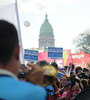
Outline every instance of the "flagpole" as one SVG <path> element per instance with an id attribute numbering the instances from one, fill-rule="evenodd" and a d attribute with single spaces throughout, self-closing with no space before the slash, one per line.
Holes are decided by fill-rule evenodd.
<path id="1" fill-rule="evenodd" d="M 15 2 L 16 14 L 18 26 L 18 32 L 19 40 L 20 44 L 19 42 L 20 46 L 20 60 L 21 64 L 24 64 L 24 55 L 23 50 L 22 39 L 21 35 L 20 24 L 18 11 L 18 7 L 17 0 L 15 0 Z"/>

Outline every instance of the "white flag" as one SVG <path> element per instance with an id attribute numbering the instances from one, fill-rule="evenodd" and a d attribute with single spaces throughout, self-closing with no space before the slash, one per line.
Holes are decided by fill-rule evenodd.
<path id="1" fill-rule="evenodd" d="M 19 42 L 21 48 L 20 51 L 20 59 L 21 63 L 24 63 L 23 56 L 23 52 L 22 41 L 20 28 L 19 21 L 18 11 L 17 7 L 17 3 L 15 1 L 17 0 L 0 0 L 0 19 L 2 19 L 10 22 L 14 24 L 17 29 L 18 32 Z"/>
<path id="2" fill-rule="evenodd" d="M 0 5 L 10 4 L 11 3 L 15 3 L 17 1 L 15 0 L 0 0 Z"/>

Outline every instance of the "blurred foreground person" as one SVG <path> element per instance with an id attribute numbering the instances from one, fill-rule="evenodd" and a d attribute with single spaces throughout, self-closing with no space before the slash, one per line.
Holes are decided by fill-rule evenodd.
<path id="1" fill-rule="evenodd" d="M 58 65 L 54 62 L 53 61 L 50 65 L 47 61 L 44 60 L 42 60 L 36 63 L 36 64 L 40 66 L 42 68 L 44 75 L 44 80 L 43 85 L 47 91 L 47 100 L 59 100 L 60 98 L 60 93 L 58 92 L 59 93 L 55 93 L 58 91 L 58 87 L 56 83 L 58 79 L 57 77 L 58 71 Z"/>
<path id="2" fill-rule="evenodd" d="M 20 67 L 19 58 L 19 51 L 20 51 L 18 36 L 16 29 L 12 24 L 6 21 L 0 20 L 0 100 L 45 100 L 46 98 L 46 92 L 43 87 L 42 87 L 38 85 L 33 84 L 29 82 L 30 83 L 19 81 L 16 76 L 18 75 L 19 65 Z M 32 80 L 33 82 L 36 74 L 38 77 L 38 73 L 42 73 L 40 69 L 41 68 L 37 68 L 39 67 L 35 65 L 36 66 L 31 65 L 30 66 L 33 70 L 33 80 Z M 41 74 L 40 74 L 40 75 L 44 76 Z"/>

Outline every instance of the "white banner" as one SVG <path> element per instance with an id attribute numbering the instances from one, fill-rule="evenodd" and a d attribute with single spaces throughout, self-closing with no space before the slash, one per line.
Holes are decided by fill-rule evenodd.
<path id="1" fill-rule="evenodd" d="M 6 20 L 14 24 L 18 31 L 19 40 L 20 48 L 21 46 L 20 53 L 20 59 L 21 63 L 24 63 L 23 57 L 24 58 L 23 54 L 23 50 L 22 41 L 20 28 L 19 19 L 18 13 L 17 2 L 14 2 L 17 0 L 0 0 L 0 19 Z"/>
<path id="2" fill-rule="evenodd" d="M 17 1 L 15 0 L 0 0 L 0 5 L 10 4 L 11 3 L 15 3 Z"/>

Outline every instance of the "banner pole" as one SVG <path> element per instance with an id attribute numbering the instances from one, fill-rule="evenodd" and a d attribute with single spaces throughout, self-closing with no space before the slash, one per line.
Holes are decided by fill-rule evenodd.
<path id="1" fill-rule="evenodd" d="M 18 26 L 18 34 L 19 40 L 20 44 L 19 42 L 20 46 L 20 61 L 23 65 L 24 63 L 24 55 L 23 50 L 22 39 L 21 35 L 20 24 L 18 11 L 18 7 L 17 0 L 15 0 L 15 3 L 16 13 Z"/>

